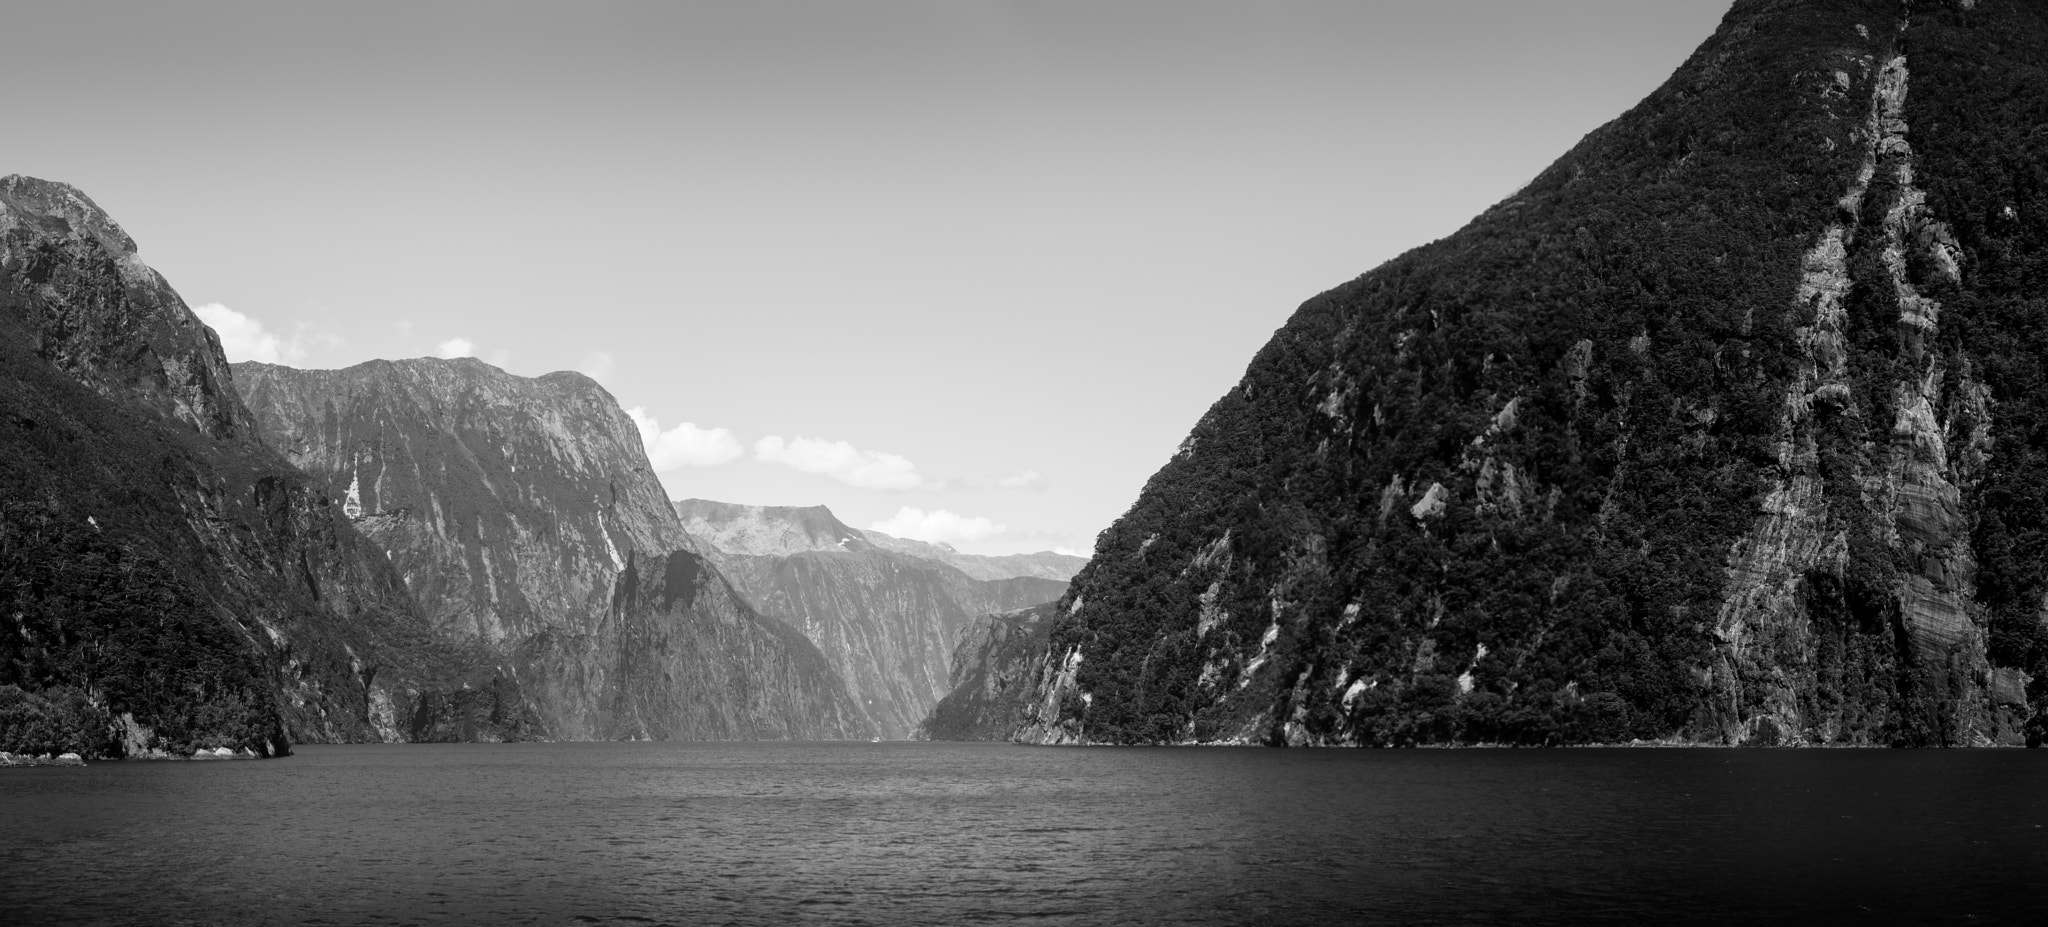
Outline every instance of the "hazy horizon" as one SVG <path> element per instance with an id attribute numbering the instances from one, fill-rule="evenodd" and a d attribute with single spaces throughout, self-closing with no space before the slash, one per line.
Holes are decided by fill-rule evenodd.
<path id="1" fill-rule="evenodd" d="M 545 4 L 66 6 L 11 14 L 21 71 L 48 77 L 16 103 L 23 132 L 0 170 L 76 184 L 130 231 L 147 260 L 222 334 L 232 359 L 339 368 L 372 359 L 467 353 L 524 376 L 580 368 L 641 419 L 669 495 L 760 505 L 827 505 L 844 523 L 984 553 L 1088 549 L 1301 301 L 1456 229 L 1658 86 L 1717 25 L 1726 2 L 1176 3 L 1151 3 Z"/>

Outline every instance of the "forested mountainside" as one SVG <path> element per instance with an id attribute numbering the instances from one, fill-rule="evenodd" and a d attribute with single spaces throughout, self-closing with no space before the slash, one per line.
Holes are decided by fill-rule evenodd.
<path id="1" fill-rule="evenodd" d="M 579 373 L 558 372 L 535 378 L 517 377 L 475 359 L 371 361 L 341 370 L 305 370 L 255 363 L 235 364 L 234 374 L 267 440 L 321 482 L 354 524 L 386 552 L 439 634 L 500 655 L 530 700 L 543 735 L 563 739 L 865 738 L 872 733 L 831 664 L 799 632 L 749 607 L 696 549 L 651 472 L 635 424 L 600 385 Z"/>
<path id="2" fill-rule="evenodd" d="M 2038 739 L 2048 676 L 2044 600 L 2048 582 L 2048 92 L 2048 5 L 2018 0 L 1739 0 L 1710 39 L 1661 87 L 1464 228 L 1302 304 L 1110 529 L 1060 605 L 1019 739 L 1038 742 L 1248 742 L 1282 744 L 1543 743 L 1661 739 L 1717 743 L 1983 744 Z"/>
<path id="3" fill-rule="evenodd" d="M 969 741 L 1003 740 L 1024 723 L 1035 693 L 1033 682 L 1043 660 L 1056 604 L 1049 602 L 1027 608 L 985 616 L 972 623 L 961 636 L 950 661 L 949 690 L 919 726 L 919 735 L 930 740 Z"/>
<path id="4" fill-rule="evenodd" d="M 216 339 L 158 274 L 140 261 L 134 241 L 84 194 L 67 185 L 18 176 L 0 177 L 0 633 L 0 750 L 113 756 L 226 748 L 279 756 L 292 742 L 378 739 L 368 694 L 372 681 L 397 694 L 395 711 L 426 722 L 449 718 L 447 696 L 473 688 L 491 689 L 497 674 L 488 658 L 432 636 L 396 573 L 352 527 L 337 501 L 258 440 Z"/>
<path id="5" fill-rule="evenodd" d="M 674 504 L 686 528 L 713 551 L 709 554 L 757 610 L 788 622 L 817 644 L 846 680 L 857 702 L 882 736 L 894 739 L 911 737 L 932 706 L 949 690 L 949 662 L 960 633 L 978 616 L 1058 599 L 1067 586 L 1063 581 L 1032 576 L 977 580 L 945 561 L 882 549 L 864 533 L 847 527 L 823 507 L 762 507 L 692 499 Z"/>

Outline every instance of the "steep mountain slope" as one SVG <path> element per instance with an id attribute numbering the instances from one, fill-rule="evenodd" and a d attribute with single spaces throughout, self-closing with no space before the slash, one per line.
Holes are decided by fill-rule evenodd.
<path id="1" fill-rule="evenodd" d="M 883 737 L 910 737 L 935 702 L 948 691 L 949 661 L 958 636 L 976 616 L 1056 599 L 1066 590 L 1062 581 L 1029 576 L 976 580 L 948 563 L 881 549 L 820 506 L 804 508 L 746 506 L 692 499 L 674 504 L 691 533 L 715 549 L 711 556 L 760 612 L 784 619 L 818 645 L 844 677 L 863 710 Z"/>
<path id="2" fill-rule="evenodd" d="M 1025 721 L 1034 693 L 1033 681 L 1045 655 L 1056 603 L 1045 603 L 1027 608 L 983 617 L 967 627 L 954 651 L 950 663 L 949 690 L 920 725 L 919 735 L 934 740 L 984 741 L 1005 739 Z"/>
<path id="3" fill-rule="evenodd" d="M 79 749 L 98 755 L 227 747 L 277 755 L 293 741 L 378 739 L 365 689 L 373 676 L 396 693 L 408 717 L 454 720 L 441 694 L 493 683 L 493 667 L 430 636 L 397 574 L 349 525 L 338 505 L 289 463 L 259 444 L 216 339 L 158 274 L 139 261 L 134 242 L 84 194 L 63 184 L 12 176 L 0 179 L 0 629 L 0 749 Z"/>
<path id="4" fill-rule="evenodd" d="M 577 373 L 518 378 L 474 359 L 366 362 L 343 370 L 303 370 L 253 363 L 237 364 L 234 373 L 268 440 L 328 486 L 349 518 L 388 554 L 441 634 L 497 652 L 515 668 L 550 736 L 568 739 L 842 738 L 869 734 L 832 667 L 801 635 L 748 607 L 696 551 L 648 467 L 636 427 L 601 385 Z"/>
<path id="5" fill-rule="evenodd" d="M 1608 741 L 1642 737 L 1741 743 L 2014 743 L 2039 728 L 2044 693 L 2048 424 L 2042 405 L 2048 242 L 2048 8 L 2016 1 L 1740 0 L 1715 34 L 1662 87 L 1465 228 L 1303 304 L 1107 533 L 1061 606 L 1019 739 L 1042 742 L 1240 741 L 1301 744 Z"/>

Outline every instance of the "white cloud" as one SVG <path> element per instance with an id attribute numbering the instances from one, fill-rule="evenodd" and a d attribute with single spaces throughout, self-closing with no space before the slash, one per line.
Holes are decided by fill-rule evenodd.
<path id="1" fill-rule="evenodd" d="M 455 337 L 440 343 L 436 349 L 441 357 L 448 358 L 469 357 L 474 356 L 474 343 L 465 338 Z"/>
<path id="2" fill-rule="evenodd" d="M 963 516 L 944 509 L 928 511 L 912 507 L 903 507 L 889 519 L 871 524 L 870 528 L 890 535 L 936 543 L 983 540 L 1003 534 L 1007 528 L 986 518 Z"/>
<path id="3" fill-rule="evenodd" d="M 304 361 L 306 353 L 298 330 L 290 340 L 270 332 L 256 319 L 218 303 L 207 303 L 194 308 L 193 312 L 218 335 L 227 359 L 232 362 L 250 360 L 276 364 L 298 364 Z"/>
<path id="4" fill-rule="evenodd" d="M 614 372 L 616 364 L 613 355 L 608 352 L 596 351 L 587 354 L 576 370 L 602 383 L 608 381 Z"/>
<path id="5" fill-rule="evenodd" d="M 635 406 L 626 410 L 640 431 L 650 463 L 657 472 L 685 466 L 711 466 L 731 461 L 743 455 L 744 448 L 732 432 L 724 428 L 701 428 L 687 421 L 663 432 L 658 421 L 641 407 Z"/>
<path id="6" fill-rule="evenodd" d="M 1034 470 L 1027 469 L 1019 473 L 1002 478 L 997 481 L 1000 487 L 1008 489 L 1045 489 L 1045 481 L 1043 475 Z"/>
<path id="7" fill-rule="evenodd" d="M 862 451 L 845 442 L 801 437 L 786 441 L 779 436 L 768 436 L 755 443 L 755 456 L 761 461 L 781 464 L 803 472 L 824 474 L 856 488 L 891 490 L 909 489 L 924 485 L 925 481 L 912 462 L 902 456 L 880 452 Z"/>
<path id="8" fill-rule="evenodd" d="M 1092 551 L 1087 551 L 1079 550 L 1063 546 L 1055 546 L 1051 552 L 1062 555 L 1087 558 L 1092 556 Z"/>

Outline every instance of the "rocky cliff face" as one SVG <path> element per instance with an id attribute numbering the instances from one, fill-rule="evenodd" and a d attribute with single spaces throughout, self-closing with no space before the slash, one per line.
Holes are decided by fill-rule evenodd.
<path id="1" fill-rule="evenodd" d="M 1648 738 L 1735 743 L 2011 744 L 2042 728 L 2048 570 L 2035 555 L 2048 523 L 2040 288 L 2048 280 L 2047 109 L 2048 11 L 2012 0 L 1936 3 L 1744 0 L 1667 84 L 1463 230 L 1305 303 L 1108 532 L 1059 608 L 1020 740 L 1349 744 L 1602 741 Z"/>
<path id="2" fill-rule="evenodd" d="M 147 408 L 212 438 L 230 440 L 247 434 L 248 415 L 236 398 L 217 337 L 191 312 L 162 276 L 141 261 L 135 243 L 117 223 L 81 192 L 65 184 L 12 175 L 0 179 L 0 264 L 10 268 L 11 283 L 26 290 L 12 303 L 28 347 L 41 359 L 104 397 Z"/>
<path id="3" fill-rule="evenodd" d="M 920 736 L 934 740 L 982 741 L 1007 739 L 1024 722 L 1033 703 L 1035 677 L 1047 651 L 1048 635 L 1057 604 L 1045 603 L 1034 607 L 986 616 L 969 625 L 952 654 L 949 690 L 918 728 Z"/>
<path id="4" fill-rule="evenodd" d="M 14 176 L 0 179 L 0 542 L 0 702 L 12 733 L 65 731 L 90 753 L 113 755 L 225 747 L 277 754 L 293 741 L 378 739 L 367 688 L 372 675 L 419 694 L 492 678 L 458 651 L 422 641 L 426 630 L 396 571 L 350 525 L 336 499 L 257 441 L 216 340 L 161 278 L 138 259 L 133 241 L 81 192 L 61 184 Z"/>
<path id="5" fill-rule="evenodd" d="M 863 533 L 844 526 L 823 507 L 758 507 L 691 500 L 675 504 L 689 530 L 714 549 L 712 555 L 740 591 L 763 613 L 779 617 L 816 643 L 847 681 L 861 708 L 883 736 L 895 739 L 910 737 L 932 706 L 948 691 L 949 660 L 958 635 L 976 616 L 1052 600 L 1065 591 L 1065 582 L 1028 576 L 991 580 L 976 580 L 949 564 L 879 548 Z"/>
<path id="6" fill-rule="evenodd" d="M 344 370 L 316 371 L 249 363 L 235 365 L 235 375 L 267 439 L 324 483 L 350 521 L 383 549 L 441 635 L 500 656 L 528 695 L 547 735 L 564 739 L 841 738 L 869 733 L 832 669 L 802 637 L 745 605 L 695 549 L 649 469 L 636 427 L 601 386 L 577 373 L 520 378 L 473 359 L 423 359 L 367 362 Z"/>
<path id="7" fill-rule="evenodd" d="M 668 509 L 661 487 L 646 465 L 637 430 L 604 389 L 582 374 L 559 372 L 536 378 L 517 377 L 475 359 L 369 361 L 343 370 L 303 370 L 257 363 L 235 364 L 236 381 L 272 443 L 310 473 L 324 478 L 347 515 L 388 551 L 422 605 L 445 632 L 499 644 L 525 638 L 567 615 L 601 614 L 629 554 L 692 549 L 692 542 Z"/>

